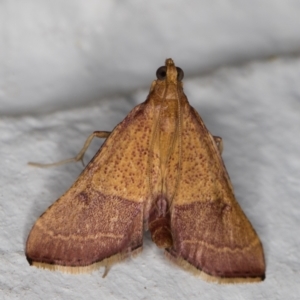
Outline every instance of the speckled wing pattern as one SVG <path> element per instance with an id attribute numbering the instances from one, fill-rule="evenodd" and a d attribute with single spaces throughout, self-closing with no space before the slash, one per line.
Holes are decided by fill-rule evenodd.
<path id="1" fill-rule="evenodd" d="M 254 282 L 263 280 L 265 275 L 265 266 L 263 248 L 255 231 L 236 201 L 231 183 L 220 154 L 220 146 L 206 128 L 198 113 L 190 106 L 182 88 L 183 71 L 176 67 L 172 59 L 166 59 L 166 65 L 157 70 L 157 79 L 152 84 L 147 100 L 133 109 L 129 114 L 114 130 L 71 188 L 60 198 L 37 220 L 28 237 L 26 248 L 26 255 L 29 262 L 36 266 L 76 273 L 90 270 L 101 265 L 108 266 L 142 250 L 143 229 L 150 230 L 152 239 L 157 246 L 164 249 L 167 257 L 182 267 L 199 275 L 206 280 L 222 283 Z"/>
<path id="2" fill-rule="evenodd" d="M 146 159 L 149 149 L 149 144 L 151 117 L 151 111 L 144 104 L 140 104 L 117 126 L 71 188 L 52 205 L 37 221 L 33 227 L 28 238 L 26 248 L 26 255 L 29 262 L 35 266 L 61 270 L 68 272 L 84 272 L 100 265 L 109 265 L 130 255 L 142 249 L 143 223 L 143 208 L 144 202 L 148 201 L 149 195 L 147 176 L 140 176 L 146 173 L 147 163 Z"/>
<path id="3" fill-rule="evenodd" d="M 209 281 L 228 283 L 260 281 L 264 278 L 265 265 L 263 252 L 261 243 L 256 233 L 235 199 L 232 186 L 218 149 L 213 137 L 208 131 L 197 112 L 191 106 L 185 105 L 183 115 L 183 122 L 181 138 L 181 146 L 183 150 L 181 156 L 181 163 L 180 180 L 171 210 L 171 228 L 174 246 L 166 251 L 167 256 L 180 265 Z M 174 167 L 170 164 L 170 174 Z"/>

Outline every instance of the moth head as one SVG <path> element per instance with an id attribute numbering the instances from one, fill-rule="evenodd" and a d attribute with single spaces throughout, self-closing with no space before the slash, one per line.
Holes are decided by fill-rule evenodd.
<path id="1" fill-rule="evenodd" d="M 178 67 L 176 67 L 172 59 L 168 58 L 170 59 L 166 59 L 165 66 L 161 66 L 161 67 L 157 69 L 156 74 L 158 80 L 164 81 L 171 82 L 176 84 L 178 81 L 181 82 L 184 76 L 184 73 L 182 69 Z"/>

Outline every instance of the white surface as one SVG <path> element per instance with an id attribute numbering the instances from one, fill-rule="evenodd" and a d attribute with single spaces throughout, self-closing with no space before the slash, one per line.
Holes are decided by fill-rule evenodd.
<path id="1" fill-rule="evenodd" d="M 1 38 L 0 73 L 0 158 L 0 299 L 173 299 L 298 299 L 300 294 L 299 178 L 300 174 L 299 141 L 300 119 L 300 61 L 299 57 L 271 59 L 233 67 L 224 67 L 200 77 L 209 68 L 246 59 L 285 52 L 297 52 L 300 42 L 299 1 L 269 1 L 269 6 L 258 1 L 240 1 L 239 7 L 232 1 L 198 1 L 196 6 L 190 2 L 154 1 L 147 5 L 132 1 L 123 2 L 101 1 L 85 2 L 77 0 L 68 2 L 48 1 L 33 2 L 2 1 L 0 5 Z M 29 160 L 50 162 L 73 156 L 77 153 L 88 135 L 95 130 L 111 130 L 138 103 L 144 101 L 157 68 L 164 63 L 165 57 L 171 57 L 186 73 L 185 91 L 191 103 L 199 112 L 212 133 L 223 137 L 225 151 L 223 156 L 239 202 L 258 233 L 264 245 L 267 267 L 266 279 L 263 283 L 248 285 L 223 285 L 209 284 L 172 265 L 146 234 L 143 253 L 136 258 L 113 267 L 106 278 L 102 279 L 102 270 L 86 275 L 69 275 L 29 267 L 24 255 L 24 247 L 30 228 L 41 213 L 68 188 L 82 170 L 80 163 L 48 169 L 29 168 L 26 164 Z M 96 152 L 101 142 L 95 141 L 87 153 L 86 162 Z M 82 107 L 82 101 L 96 99 L 102 95 L 101 100 Z M 58 110 L 53 113 L 31 116 L 25 113 L 46 112 L 50 110 Z M 75 33 L 80 35 L 81 48 L 76 44 Z M 135 92 L 129 91 L 144 86 L 148 87 Z"/>
<path id="2" fill-rule="evenodd" d="M 213 1 L 209 0 L 190 1 L 178 0 L 143 1 L 131 0 L 127 1 L 97 0 L 33 1 L 1 0 L 0 8 L 0 114 L 14 114 L 48 112 L 63 108 L 69 108 L 92 101 L 104 96 L 130 92 L 134 89 L 148 86 L 153 76 L 153 69 L 159 66 L 166 57 L 171 57 L 191 75 L 198 75 L 212 68 L 242 61 L 298 51 L 300 47 L 299 29 L 300 25 L 300 2 L 296 0 L 271 0 L 267 1 L 255 0 L 230 1 L 226 0 Z"/>

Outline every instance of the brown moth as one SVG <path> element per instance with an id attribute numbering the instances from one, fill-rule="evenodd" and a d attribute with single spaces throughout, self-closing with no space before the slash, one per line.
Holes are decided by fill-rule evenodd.
<path id="1" fill-rule="evenodd" d="M 262 245 L 256 233 L 235 199 L 232 185 L 221 158 L 222 140 L 210 134 L 199 115 L 189 103 L 183 91 L 183 71 L 175 66 L 172 59 L 167 59 L 165 65 L 157 70 L 157 79 L 152 83 L 147 100 L 134 108 L 122 122 L 111 132 L 96 131 L 90 136 L 82 150 L 76 158 L 61 163 L 81 159 L 93 137 L 107 137 L 105 142 L 69 190 L 47 209 L 35 223 L 28 237 L 26 248 L 26 256 L 30 264 L 39 267 L 75 273 L 90 271 L 99 266 L 109 266 L 142 250 L 143 230 L 150 230 L 152 239 L 159 248 L 164 248 L 166 256 L 183 268 L 201 276 L 205 280 L 223 283 L 253 282 L 263 280 L 265 276 L 265 265 Z"/>

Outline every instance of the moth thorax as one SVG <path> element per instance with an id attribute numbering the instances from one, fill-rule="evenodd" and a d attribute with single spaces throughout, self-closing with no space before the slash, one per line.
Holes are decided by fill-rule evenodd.
<path id="1" fill-rule="evenodd" d="M 168 204 L 166 198 L 162 196 L 158 196 L 151 209 L 149 216 L 149 224 L 148 224 L 152 239 L 155 244 L 160 248 L 170 248 L 173 244 L 170 226 L 170 216 Z"/>

